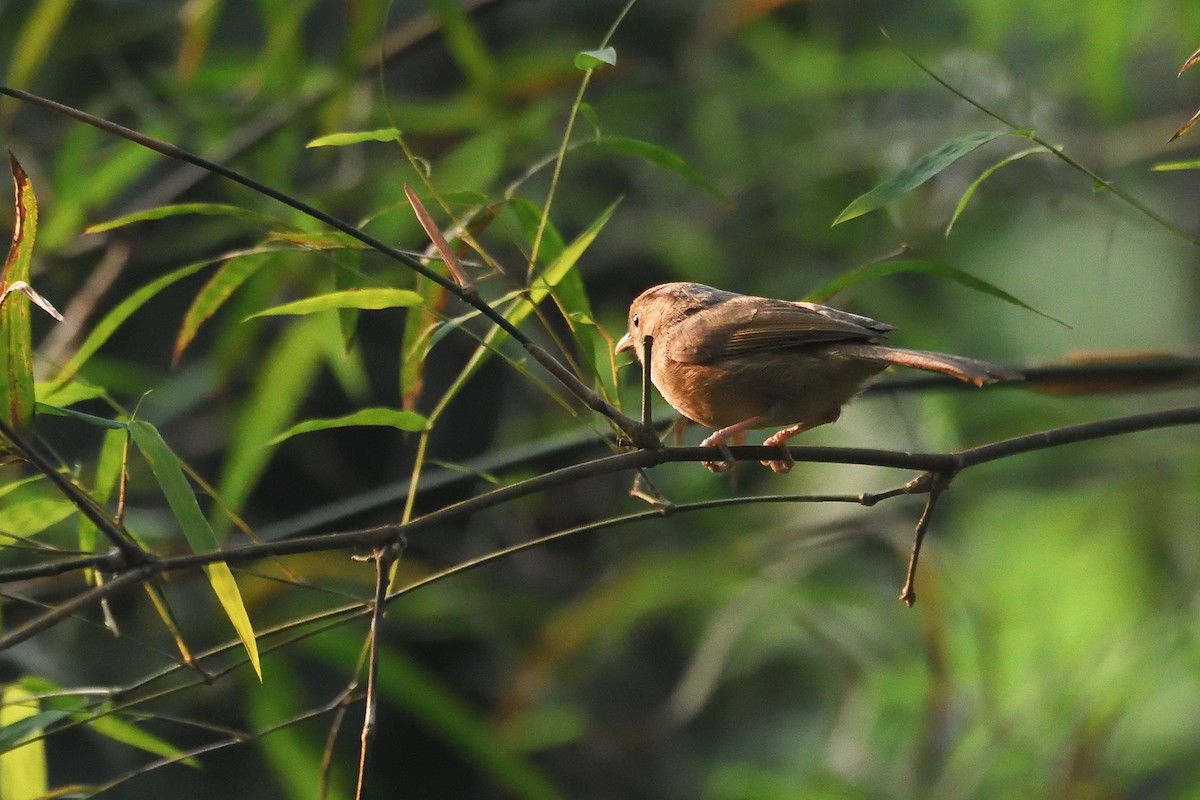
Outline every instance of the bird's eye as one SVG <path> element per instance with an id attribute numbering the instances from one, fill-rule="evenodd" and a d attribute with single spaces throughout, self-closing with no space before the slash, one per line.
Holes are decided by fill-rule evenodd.
<path id="1" fill-rule="evenodd" d="M 632 317 L 632 325 L 636 328 L 640 326 L 640 315 L 636 312 Z"/>

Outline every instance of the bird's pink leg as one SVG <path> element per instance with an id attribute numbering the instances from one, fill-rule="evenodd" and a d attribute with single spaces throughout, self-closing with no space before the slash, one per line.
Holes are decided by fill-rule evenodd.
<path id="1" fill-rule="evenodd" d="M 719 472 L 734 466 L 735 462 L 725 440 L 733 439 L 735 446 L 741 444 L 745 437 L 746 431 L 754 427 L 762 417 L 756 416 L 716 431 L 702 441 L 700 445 L 704 447 L 715 446 L 719 448 L 726 459 L 722 462 L 700 462 L 712 472 Z"/>
<path id="2" fill-rule="evenodd" d="M 763 443 L 764 447 L 778 446 L 782 452 L 783 458 L 778 460 L 765 460 L 759 463 L 780 474 L 789 472 L 793 467 L 795 462 L 786 445 L 787 441 L 798 434 L 815 427 L 836 421 L 840 414 L 840 410 L 836 410 L 831 416 L 813 423 L 800 423 L 783 429 L 771 435 Z"/>

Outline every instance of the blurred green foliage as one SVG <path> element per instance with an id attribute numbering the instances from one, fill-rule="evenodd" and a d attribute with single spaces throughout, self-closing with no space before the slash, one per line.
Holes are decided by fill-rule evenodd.
<path id="1" fill-rule="evenodd" d="M 403 190 L 412 184 L 439 223 L 467 222 L 482 251 L 461 250 L 481 293 L 633 415 L 639 404 L 636 369 L 615 370 L 609 355 L 631 297 L 660 280 L 696 280 L 743 292 L 797 298 L 895 252 L 981 279 L 1070 327 L 927 271 L 881 273 L 847 287 L 830 302 L 898 325 L 897 343 L 1028 365 L 1081 353 L 1198 351 L 1196 248 L 1051 156 L 1025 156 L 974 180 L 1030 143 L 1010 135 L 986 142 L 881 209 L 833 226 L 850 202 L 944 143 L 1003 127 L 928 78 L 901 47 L 973 99 L 1041 136 L 1193 234 L 1195 172 L 1151 172 L 1154 163 L 1193 156 L 1188 138 L 1164 144 L 1197 105 L 1193 74 L 1174 75 L 1200 38 L 1200 6 L 1155 0 L 1051 4 L 1013 0 L 637 3 L 617 28 L 579 106 L 580 51 L 600 51 L 621 2 L 422 2 L 45 0 L 0 6 L 0 63 L 9 82 L 211 157 L 416 252 L 427 246 Z M 371 796 L 636 798 L 1191 797 L 1200 792 L 1200 448 L 1187 428 L 1100 441 L 1008 459 L 963 473 L 936 513 L 912 611 L 895 601 L 918 505 L 749 504 L 693 511 L 576 535 L 432 583 L 394 601 L 386 618 L 381 715 L 367 781 Z M 198 497 L 217 536 L 273 538 L 391 522 L 603 452 L 603 421 L 575 406 L 523 352 L 434 284 L 268 199 L 7 97 L 0 105 L 0 141 L 21 160 L 37 192 L 40 220 L 32 283 L 79 327 L 71 331 L 32 315 L 39 389 L 39 399 L 109 420 L 145 419 L 218 498 Z M 153 604 L 133 593 L 111 604 L 123 635 L 114 639 L 96 609 L 0 656 L 7 678 L 116 689 L 116 717 L 144 729 L 157 750 L 73 721 L 46 736 L 50 786 L 106 784 L 108 797 L 315 797 L 327 757 L 331 798 L 352 796 L 362 703 L 331 709 L 360 671 L 372 568 L 330 551 L 233 569 L 264 658 L 261 686 L 203 579 L 178 574 L 161 588 L 193 653 L 221 646 L 205 664 L 213 684 L 184 666 Z M 866 396 L 802 442 L 939 451 L 1081 421 L 1196 402 L 1189 388 L 1111 396 L 1052 396 L 1008 389 Z M 395 578 L 400 586 L 521 541 L 647 508 L 620 475 L 529 497 L 413 537 Z M 748 465 L 733 480 L 674 463 L 650 475 L 674 503 L 759 493 L 880 491 L 913 477 L 876 468 L 803 464 L 785 478 Z M 0 523 L 22 539 L 0 552 L 4 568 L 95 545 L 59 497 L 12 464 L 0 476 Z M 113 498 L 119 440 L 80 419 L 39 415 L 35 428 L 45 446 L 100 499 Z M 146 463 L 132 455 L 124 511 L 129 529 L 159 552 L 187 549 Z M 347 289 L 415 289 L 422 309 L 330 309 L 310 316 L 249 318 L 280 304 Z M 404 409 L 427 426 L 338 427 L 271 442 L 295 425 L 376 408 Z M 6 628 L 81 586 L 45 581 L 6 594 Z M 198 754 L 205 770 L 176 765 L 144 770 L 150 753 L 180 753 L 252 731 L 271 731 L 252 743 Z M 88 226 L 171 203 L 204 204 L 109 230 L 85 234 Z M 556 182 L 552 164 L 573 113 L 575 129 Z M 356 138 L 305 148 L 322 135 L 388 131 Z"/>

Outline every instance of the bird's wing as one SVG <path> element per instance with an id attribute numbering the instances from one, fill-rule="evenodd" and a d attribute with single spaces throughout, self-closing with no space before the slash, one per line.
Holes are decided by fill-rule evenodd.
<path id="1" fill-rule="evenodd" d="M 814 304 L 741 296 L 705 309 L 679 321 L 668 345 L 668 354 L 674 361 L 703 364 L 729 357 L 835 341 L 872 341 L 885 335 L 894 327 L 865 317 Z"/>

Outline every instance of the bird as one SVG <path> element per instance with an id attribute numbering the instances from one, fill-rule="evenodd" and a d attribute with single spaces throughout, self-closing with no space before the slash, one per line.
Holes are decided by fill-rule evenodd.
<path id="1" fill-rule="evenodd" d="M 693 282 L 673 282 L 652 286 L 630 303 L 627 332 L 616 342 L 615 353 L 632 350 L 640 364 L 645 360 L 646 338 L 650 337 L 650 380 L 669 404 L 684 417 L 714 431 L 701 444 L 722 448 L 724 462 L 701 462 L 715 472 L 734 464 L 726 442 L 741 443 L 750 429 L 784 426 L 766 438 L 763 445 L 780 448 L 780 458 L 761 462 L 777 473 L 786 473 L 795 465 L 785 443 L 801 432 L 838 420 L 842 406 L 858 393 L 866 382 L 892 364 L 942 373 L 979 386 L 996 382 L 1021 380 L 1023 375 L 1009 368 L 967 357 L 894 347 L 881 343 L 896 326 L 820 304 L 744 295 Z"/>

